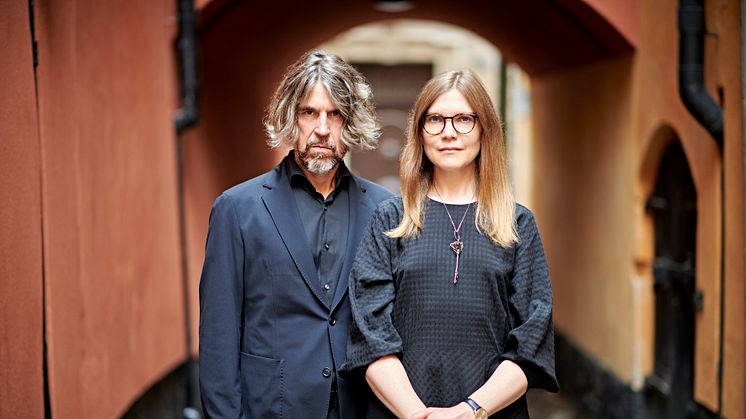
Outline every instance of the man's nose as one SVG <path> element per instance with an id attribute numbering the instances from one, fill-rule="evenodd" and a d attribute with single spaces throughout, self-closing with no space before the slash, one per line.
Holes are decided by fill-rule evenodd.
<path id="1" fill-rule="evenodd" d="M 326 112 L 321 112 L 319 116 L 317 125 L 315 129 L 316 134 L 320 136 L 325 136 L 329 135 L 330 131 Z"/>

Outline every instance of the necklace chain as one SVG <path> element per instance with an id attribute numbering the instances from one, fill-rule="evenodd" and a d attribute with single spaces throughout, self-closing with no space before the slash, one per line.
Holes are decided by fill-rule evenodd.
<path id="1" fill-rule="evenodd" d="M 453 284 L 456 285 L 458 282 L 458 274 L 460 254 L 464 248 L 464 244 L 461 240 L 460 235 L 460 230 L 472 203 L 469 203 L 457 227 L 452 216 L 435 185 L 433 186 L 446 212 L 452 226 L 453 227 L 454 241 L 449 244 L 451 249 L 453 250 L 456 256 L 456 264 L 454 274 Z"/>

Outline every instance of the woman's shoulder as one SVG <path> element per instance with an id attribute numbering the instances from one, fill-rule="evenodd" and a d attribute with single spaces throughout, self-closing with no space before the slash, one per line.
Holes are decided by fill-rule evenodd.
<path id="1" fill-rule="evenodd" d="M 515 216 L 515 223 L 520 242 L 527 238 L 534 237 L 539 235 L 539 227 L 534 214 L 530 209 L 520 204 L 516 203 Z"/>
<path id="2" fill-rule="evenodd" d="M 530 209 L 525 206 L 521 204 L 516 202 L 515 205 L 515 213 L 514 217 L 518 225 L 528 222 L 531 222 L 535 218 L 533 213 Z"/>
<path id="3" fill-rule="evenodd" d="M 393 228 L 399 224 L 402 218 L 403 211 L 403 204 L 401 196 L 397 195 L 380 202 L 371 217 L 374 223 L 381 224 L 384 228 L 389 229 Z"/>
<path id="4" fill-rule="evenodd" d="M 375 214 L 380 215 L 397 215 L 403 212 L 403 202 L 401 196 L 397 195 L 384 200 L 379 203 L 375 211 Z"/>

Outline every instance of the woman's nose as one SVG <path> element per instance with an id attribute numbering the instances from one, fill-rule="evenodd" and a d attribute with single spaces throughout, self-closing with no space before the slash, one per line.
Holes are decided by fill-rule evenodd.
<path id="1" fill-rule="evenodd" d="M 441 133 L 442 138 L 447 139 L 445 138 L 451 139 L 456 137 L 457 133 L 454 128 L 452 122 L 446 119 L 445 124 L 445 125 Z"/>

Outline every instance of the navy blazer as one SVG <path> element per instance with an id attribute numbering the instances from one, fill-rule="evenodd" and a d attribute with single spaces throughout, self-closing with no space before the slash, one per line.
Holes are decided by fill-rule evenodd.
<path id="1" fill-rule="evenodd" d="M 346 346 L 351 315 L 347 293 L 349 272 L 362 231 L 378 203 L 392 195 L 386 189 L 354 175 L 349 182 L 350 212 L 346 255 L 334 297 L 328 302 L 320 282 L 283 162 L 271 171 L 227 190 L 215 201 L 211 212 L 205 259 L 200 284 L 200 385 L 204 410 L 207 418 L 326 418 L 334 370 L 338 371 L 346 359 Z M 340 418 L 363 418 L 368 387 L 361 376 L 338 377 Z"/>

